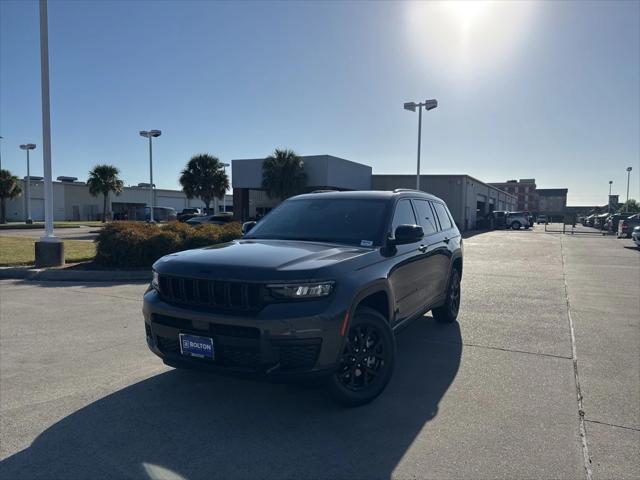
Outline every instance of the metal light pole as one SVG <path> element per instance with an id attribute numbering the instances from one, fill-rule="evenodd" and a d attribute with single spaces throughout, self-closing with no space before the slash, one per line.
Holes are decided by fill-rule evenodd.
<path id="1" fill-rule="evenodd" d="M 49 80 L 49 61 L 47 0 L 39 0 L 40 49 L 41 73 L 42 130 L 43 146 L 44 203 L 45 212 L 45 234 L 35 244 L 35 266 L 38 268 L 64 265 L 64 244 L 54 234 L 53 218 L 54 214 L 53 205 L 53 191 L 51 157 L 50 101 Z"/>
<path id="2" fill-rule="evenodd" d="M 223 196 L 223 212 L 226 213 L 226 190 L 225 193 Z M 227 173 L 226 172 L 226 167 L 228 167 L 231 165 L 228 163 L 223 163 L 221 164 L 223 167 L 223 172 Z"/>
<path id="3" fill-rule="evenodd" d="M 25 223 L 30 224 L 32 223 L 31 212 L 30 189 L 30 185 L 31 181 L 30 176 L 30 161 L 29 152 L 37 147 L 35 144 L 22 144 L 19 149 L 26 150 L 27 156 L 27 162 L 26 193 L 26 197 L 27 209 Z"/>
<path id="4" fill-rule="evenodd" d="M 152 152 L 152 137 L 158 137 L 162 134 L 160 130 L 151 130 L 149 131 L 140 131 L 139 134 L 143 137 L 148 138 L 149 142 L 149 159 L 150 181 L 150 222 L 154 223 L 154 194 L 153 175 Z"/>
<path id="5" fill-rule="evenodd" d="M 422 112 L 422 108 L 428 111 L 434 109 L 439 105 L 436 99 L 426 100 L 426 101 L 422 103 L 408 102 L 404 103 L 404 109 L 409 110 L 415 113 L 417 107 L 419 112 L 418 133 L 417 160 L 416 190 L 420 190 L 420 165 L 421 143 L 421 134 Z"/>
<path id="6" fill-rule="evenodd" d="M 627 185 L 626 201 L 625 206 L 625 212 L 628 213 L 629 203 L 628 205 L 629 197 L 629 190 L 630 178 L 630 174 L 632 170 L 632 168 L 630 165 L 626 170 L 628 174 Z"/>
<path id="7" fill-rule="evenodd" d="M 0 144 L 0 170 L 2 169 L 1 154 L 1 141 Z M 4 137 L 0 136 L 0 140 L 4 139 L 2 138 Z"/>
<path id="8" fill-rule="evenodd" d="M 611 197 L 612 185 L 613 181 L 611 179 L 609 182 L 609 188 L 608 205 L 608 213 L 611 213 Z"/>

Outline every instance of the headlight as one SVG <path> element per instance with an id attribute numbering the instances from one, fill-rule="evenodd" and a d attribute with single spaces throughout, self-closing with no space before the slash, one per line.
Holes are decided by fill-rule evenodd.
<path id="1" fill-rule="evenodd" d="M 153 270 L 152 274 L 153 276 L 152 277 L 151 286 L 157 291 L 159 291 L 160 288 L 159 283 L 159 276 L 157 272 Z"/>
<path id="2" fill-rule="evenodd" d="M 273 295 L 278 298 L 296 299 L 315 298 L 328 296 L 332 291 L 334 286 L 334 282 L 329 282 L 298 284 L 287 284 L 267 285 Z"/>

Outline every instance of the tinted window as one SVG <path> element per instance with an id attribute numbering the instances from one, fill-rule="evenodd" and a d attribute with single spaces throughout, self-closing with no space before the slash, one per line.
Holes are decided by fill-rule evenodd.
<path id="1" fill-rule="evenodd" d="M 437 221 L 435 218 L 428 201 L 424 200 L 413 200 L 416 211 L 416 214 L 418 218 L 418 222 L 423 228 L 425 236 L 437 232 Z"/>
<path id="2" fill-rule="evenodd" d="M 397 226 L 407 224 L 412 225 L 417 224 L 413 210 L 413 209 L 409 200 L 400 200 L 396 206 L 392 224 L 392 232 L 395 232 Z"/>
<path id="3" fill-rule="evenodd" d="M 381 199 L 362 199 L 310 198 L 285 201 L 258 222 L 244 238 L 284 239 L 334 242 L 361 245 L 381 245 L 390 201 Z"/>
<path id="4" fill-rule="evenodd" d="M 432 204 L 434 208 L 441 225 L 442 230 L 446 230 L 453 227 L 451 220 L 444 206 L 437 202 L 433 202 Z"/>

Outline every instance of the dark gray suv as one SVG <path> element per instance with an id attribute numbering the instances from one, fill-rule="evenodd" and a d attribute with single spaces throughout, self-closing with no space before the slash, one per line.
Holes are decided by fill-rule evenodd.
<path id="1" fill-rule="evenodd" d="M 454 322 L 458 315 L 463 264 L 463 240 L 443 200 L 419 191 L 386 191 L 332 192 L 305 194 L 287 200 L 254 225 L 246 225 L 244 238 L 229 243 L 168 255 L 155 262 L 152 285 L 145 294 L 143 308 L 148 347 L 168 365 L 179 368 L 203 368 L 221 372 L 277 378 L 323 377 L 337 401 L 356 406 L 370 401 L 382 392 L 392 375 L 396 354 L 395 331 L 431 310 L 437 322 Z"/>

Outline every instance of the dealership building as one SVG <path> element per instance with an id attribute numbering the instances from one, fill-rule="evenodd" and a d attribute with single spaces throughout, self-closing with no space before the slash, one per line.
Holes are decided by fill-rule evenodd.
<path id="1" fill-rule="evenodd" d="M 465 174 L 446 175 L 421 175 L 420 184 L 422 190 L 437 196 L 446 202 L 458 226 L 463 230 L 475 229 L 481 219 L 494 210 L 514 211 L 517 206 L 517 196 Z M 415 188 L 416 175 L 402 174 L 373 174 L 371 166 L 329 155 L 302 156 L 307 177 L 307 190 L 391 190 L 399 188 Z M 224 201 L 215 199 L 212 206 L 217 211 L 233 211 L 236 219 L 242 221 L 259 218 L 277 205 L 281 201 L 268 197 L 262 188 L 262 165 L 265 159 L 232 159 L 232 180 L 233 194 L 226 195 Z M 72 177 L 60 177 L 53 182 L 54 220 L 98 220 L 102 217 L 103 197 L 90 195 L 88 185 Z M 119 219 L 142 220 L 146 217 L 144 210 L 149 204 L 150 191 L 148 183 L 125 187 L 121 195 L 109 194 L 106 211 Z M 179 212 L 184 208 L 205 206 L 199 199 L 188 199 L 182 190 L 154 189 L 154 207 L 170 207 Z M 44 220 L 44 185 L 41 177 L 31 177 L 31 216 L 34 221 Z M 7 201 L 7 217 L 9 221 L 24 221 L 26 217 L 26 184 L 22 179 L 23 196 Z"/>
<path id="2" fill-rule="evenodd" d="M 437 196 L 446 202 L 458 226 L 464 230 L 475 229 L 479 219 L 483 219 L 489 212 L 496 210 L 515 210 L 517 203 L 517 197 L 468 175 L 461 174 L 451 175 L 421 175 L 420 185 L 422 190 Z M 373 174 L 372 167 L 330 155 L 302 156 L 309 191 L 330 189 L 335 190 L 391 190 L 399 188 L 415 188 L 416 175 Z M 262 189 L 262 166 L 264 159 L 239 159 L 232 161 L 234 216 L 241 221 L 261 217 L 280 202 L 276 199 L 269 198 Z"/>
<path id="3" fill-rule="evenodd" d="M 77 181 L 75 177 L 58 177 L 58 180 L 53 182 L 53 204 L 54 220 L 59 221 L 65 220 L 82 221 L 98 220 L 102 217 L 103 203 L 103 196 L 92 196 L 86 183 Z M 109 194 L 107 204 L 107 212 L 111 212 L 117 218 L 126 218 L 132 220 L 143 220 L 145 216 L 144 208 L 149 205 L 150 192 L 148 183 L 125 187 L 121 195 Z M 197 199 L 188 199 L 182 190 L 154 189 L 154 206 L 172 208 L 179 212 L 184 208 L 197 207 L 204 208 L 204 203 Z M 30 186 L 31 219 L 35 221 L 44 221 L 44 184 L 42 178 L 32 176 Z M 27 211 L 26 179 L 20 180 L 23 193 L 20 197 L 7 201 L 6 212 L 8 221 L 25 221 Z M 217 211 L 233 211 L 232 195 L 226 195 L 224 201 L 215 199 L 211 206 Z"/>

